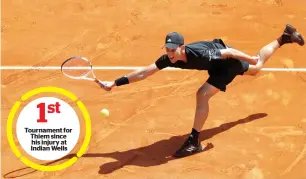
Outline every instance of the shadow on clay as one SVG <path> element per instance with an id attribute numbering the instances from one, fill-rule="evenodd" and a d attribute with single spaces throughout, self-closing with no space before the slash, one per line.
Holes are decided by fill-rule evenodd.
<path id="1" fill-rule="evenodd" d="M 189 134 L 187 134 L 180 136 L 174 136 L 168 139 L 158 141 L 150 145 L 129 150 L 125 151 L 117 151 L 109 153 L 87 153 L 82 156 L 84 158 L 111 158 L 115 160 L 101 165 L 98 172 L 100 174 L 106 174 L 111 173 L 125 166 L 130 165 L 145 167 L 160 165 L 176 159 L 178 159 L 171 156 L 182 144 L 185 140 Z M 239 120 L 222 124 L 219 126 L 214 128 L 202 130 L 200 134 L 200 141 L 206 140 L 216 135 L 226 131 L 237 125 L 247 123 L 267 116 L 267 113 L 256 113 L 258 114 L 253 114 Z M 8 173 L 4 175 L 4 178 L 15 178 L 27 175 L 37 171 L 28 167 L 26 167 Z M 69 159 L 77 155 L 75 154 L 70 154 L 62 158 L 45 164 L 43 165 L 50 165 L 60 161 Z M 210 150 L 215 146 L 211 143 L 206 145 L 201 153 Z M 194 154 L 196 155 L 200 153 Z"/>

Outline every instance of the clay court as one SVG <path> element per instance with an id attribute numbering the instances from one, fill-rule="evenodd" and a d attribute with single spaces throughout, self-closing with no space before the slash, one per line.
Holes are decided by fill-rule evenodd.
<path id="1" fill-rule="evenodd" d="M 176 71 L 166 70 L 159 72 L 143 81 L 113 89 L 111 92 L 106 92 L 93 83 L 87 81 L 73 80 L 63 76 L 59 70 L 2 69 L 2 73 L 1 158 L 1 177 L 29 179 L 39 178 L 50 179 L 99 178 L 130 179 L 197 179 L 201 178 L 220 179 L 306 179 L 306 155 L 306 71 L 279 71 L 263 70 L 256 76 L 238 76 L 228 88 L 226 93 L 220 92 L 211 100 L 209 117 L 200 134 L 201 142 L 206 149 L 202 152 L 185 158 L 177 159 L 170 157 L 185 140 L 192 127 L 195 109 L 196 91 L 206 81 L 208 74 L 204 71 Z M 161 49 L 166 34 L 176 30 L 184 35 L 186 43 L 201 40 L 211 40 L 215 38 L 222 38 L 224 42 L 251 55 L 255 55 L 259 49 L 280 35 L 287 23 L 293 24 L 302 35 L 306 36 L 306 2 L 302 0 L 233 0 L 195 0 L 191 1 L 169 0 L 126 1 L 120 0 L 106 1 L 90 0 L 81 1 L 77 0 L 29 1 L 16 0 L 2 2 L 1 30 L 2 34 L 2 66 L 39 67 L 60 66 L 64 59 L 74 55 L 80 55 L 89 58 L 95 67 L 117 66 L 122 67 L 139 67 L 151 64 L 165 51 Z M 6 135 L 6 122 L 10 111 L 15 102 L 25 93 L 40 86 L 55 86 L 71 91 L 84 103 L 91 117 L 92 129 L 91 141 L 85 154 L 73 165 L 65 170 L 54 172 L 46 172 L 36 171 L 26 166 L 14 155 L 9 146 Z M 306 68 L 305 46 L 290 45 L 282 47 L 266 64 L 265 68 L 269 69 Z M 96 75 L 103 80 L 113 80 L 132 71 L 130 70 L 95 70 Z M 99 114 L 102 107 L 110 110 L 110 116 L 106 119 Z M 54 165 L 65 161 L 69 157 L 49 164 Z M 40 165 L 48 162 L 40 160 Z"/>

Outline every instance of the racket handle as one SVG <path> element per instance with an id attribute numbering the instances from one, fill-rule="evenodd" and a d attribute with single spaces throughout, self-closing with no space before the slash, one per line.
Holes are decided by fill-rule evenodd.
<path id="1" fill-rule="evenodd" d="M 95 79 L 96 84 L 97 83 L 102 87 L 106 86 L 105 85 L 97 79 Z"/>

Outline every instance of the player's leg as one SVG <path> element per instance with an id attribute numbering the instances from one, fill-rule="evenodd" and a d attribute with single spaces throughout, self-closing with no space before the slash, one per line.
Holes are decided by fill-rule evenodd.
<path id="1" fill-rule="evenodd" d="M 219 89 L 206 82 L 198 89 L 196 97 L 196 107 L 193 127 L 191 132 L 184 144 L 182 145 L 180 149 L 175 152 L 174 157 L 184 157 L 193 154 L 202 150 L 202 147 L 199 140 L 199 134 L 208 116 L 209 110 L 209 99 L 213 96 L 218 92 L 220 91 Z"/>
<path id="2" fill-rule="evenodd" d="M 296 43 L 301 46 L 305 45 L 304 44 L 304 40 L 302 36 L 296 30 L 292 25 L 286 25 L 286 27 L 282 35 L 275 40 L 273 41 L 261 48 L 258 54 L 260 57 L 260 59 L 256 65 L 250 65 L 249 70 L 244 74 L 247 75 L 256 75 L 260 70 L 263 66 L 274 53 L 275 52 L 282 46 L 286 44 Z"/>
<path id="3" fill-rule="evenodd" d="M 277 50 L 280 46 L 279 42 L 276 40 L 274 40 L 262 48 L 260 50 L 258 56 L 259 54 L 260 58 L 257 64 L 255 65 L 249 65 L 249 69 L 243 74 L 245 75 L 252 75 L 252 76 L 257 74 L 263 67 L 263 66 Z"/>
<path id="4" fill-rule="evenodd" d="M 218 92 L 221 90 L 217 88 L 206 82 L 206 83 L 199 88 L 196 95 L 196 109 L 194 119 L 193 129 L 194 129 L 197 131 L 201 131 L 202 128 L 208 116 L 209 110 L 209 99 L 213 96 Z"/>

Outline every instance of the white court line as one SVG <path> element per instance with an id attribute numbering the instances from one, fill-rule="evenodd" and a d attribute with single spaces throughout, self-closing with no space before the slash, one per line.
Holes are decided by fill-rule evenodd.
<path id="1" fill-rule="evenodd" d="M 2 66 L 1 65 L 0 70 L 60 70 L 60 66 L 17 66 Z M 144 66 L 94 66 L 93 69 L 96 70 L 136 70 L 146 67 Z M 273 72 L 271 71 L 278 72 L 306 72 L 306 68 L 262 68 L 261 71 L 268 71 Z M 163 70 L 180 71 L 184 70 L 183 69 L 175 68 L 167 68 Z M 75 69 L 85 69 L 87 68 L 77 67 L 72 68 Z"/>

